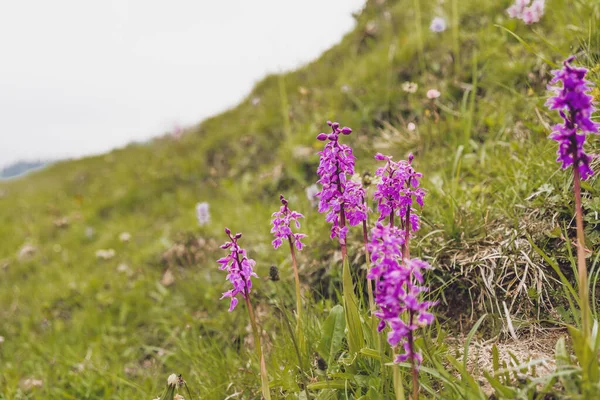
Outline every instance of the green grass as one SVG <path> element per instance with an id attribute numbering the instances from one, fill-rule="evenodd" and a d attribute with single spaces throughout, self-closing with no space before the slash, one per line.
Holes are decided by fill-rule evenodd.
<path id="1" fill-rule="evenodd" d="M 428 277 L 440 302 L 436 309 L 441 326 L 427 334 L 441 341 L 443 331 L 458 333 L 459 327 L 470 327 L 487 311 L 486 334 L 495 335 L 504 329 L 503 300 L 522 327 L 568 322 L 567 303 L 555 273 L 529 243 L 529 238 L 558 262 L 568 279 L 573 279 L 564 233 L 574 237 L 569 174 L 561 172 L 555 160 L 555 145 L 545 138 L 557 117 L 544 109 L 549 71 L 571 53 L 579 55 L 577 62 L 592 68 L 591 80 L 600 84 L 600 8 L 595 1 L 550 0 L 542 22 L 531 27 L 506 17 L 507 1 L 447 1 L 440 7 L 460 25 L 438 35 L 428 31 L 429 20 L 439 12 L 431 2 L 420 2 L 421 28 L 415 30 L 414 0 L 370 1 L 357 19 L 356 28 L 338 44 L 309 65 L 283 75 L 265 77 L 241 104 L 190 129 L 180 140 L 165 137 L 100 156 L 59 163 L 21 179 L 0 184 L 0 332 L 0 399 L 154 398 L 162 392 L 167 375 L 181 372 L 193 394 L 203 399 L 258 398 L 260 383 L 245 310 L 227 313 L 228 301 L 217 301 L 226 287 L 224 273 L 217 270 L 218 244 L 224 241 L 223 226 L 244 233 L 243 242 L 259 267 L 253 297 L 267 342 L 267 364 L 275 398 L 296 398 L 301 392 L 295 350 L 279 308 L 294 309 L 293 275 L 286 251 L 270 248 L 270 214 L 278 208 L 278 193 L 284 193 L 293 207 L 305 214 L 306 249 L 299 256 L 301 276 L 312 294 L 304 327 L 311 367 L 306 373 L 318 398 L 379 398 L 390 389 L 379 372 L 366 375 L 360 371 L 374 371 L 381 359 L 362 357 L 349 387 L 344 362 L 330 365 L 328 382 L 314 365 L 324 323 L 336 304 L 341 304 L 341 262 L 335 258 L 336 244 L 328 239 L 328 227 L 306 198 L 303 190 L 315 181 L 320 146 L 315 137 L 331 118 L 355 129 L 349 140 L 356 150 L 358 172 L 374 171 L 377 150 L 400 159 L 412 152 L 428 193 L 423 214 L 424 226 L 412 252 L 429 260 L 437 269 Z M 596 253 L 600 239 L 600 182 L 594 177 L 584 186 L 588 247 Z M 167 262 L 161 256 L 175 244 L 185 244 L 188 237 L 203 237 L 205 244 Z M 197 201 L 210 202 L 212 223 L 199 229 L 193 210 Z M 355 229 L 350 251 L 353 270 L 362 267 L 360 229 Z M 434 107 L 424 96 L 429 87 L 439 89 L 443 94 Z M 270 265 L 280 265 L 281 282 L 266 280 Z M 160 282 L 167 267 L 174 273 L 176 283 L 165 288 Z M 96 250 L 113 248 L 117 254 L 110 260 L 97 260 Z M 419 83 L 417 94 L 403 93 L 401 86 L 406 80 Z M 23 245 L 30 244 L 37 250 L 30 258 L 17 256 Z M 27 378 L 42 379 L 41 387 L 26 388 Z M 119 241 L 119 234 L 126 231 L 133 236 L 128 244 Z M 69 226 L 57 227 L 55 223 L 67 216 Z M 407 132 L 407 122 L 416 122 L 417 131 Z M 367 33 L 367 24 L 376 25 L 375 34 Z M 598 139 L 591 137 L 591 148 L 598 148 Z M 124 273 L 116 269 L 121 263 L 129 267 Z M 529 272 L 519 287 L 527 263 Z M 334 388 L 317 392 L 319 385 Z"/>

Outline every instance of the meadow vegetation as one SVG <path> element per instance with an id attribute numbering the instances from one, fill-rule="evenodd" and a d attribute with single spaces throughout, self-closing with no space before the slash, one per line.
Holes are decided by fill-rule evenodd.
<path id="1" fill-rule="evenodd" d="M 316 181 L 322 144 L 315 136 L 330 130 L 324 121 L 335 120 L 354 129 L 341 140 L 353 148 L 360 181 L 368 186 L 382 162 L 374 154 L 382 153 L 403 161 L 411 152 L 426 195 L 419 229 L 410 244 L 410 253 L 434 267 L 425 273 L 426 299 L 434 302 L 435 323 L 417 333 L 416 343 L 424 358 L 419 373 L 421 399 L 528 399 L 599 398 L 600 386 L 598 323 L 592 322 L 589 334 L 582 335 L 579 297 L 573 175 L 556 164 L 556 142 L 546 139 L 561 117 L 545 107 L 551 73 L 573 54 L 573 65 L 587 67 L 595 99 L 600 99 L 600 3 L 595 0 L 547 0 L 545 13 L 538 23 L 529 25 L 508 15 L 509 0 L 370 0 L 356 17 L 356 28 L 317 60 L 292 72 L 265 77 L 238 106 L 184 131 L 94 157 L 60 162 L 20 179 L 0 184 L 0 399 L 139 399 L 173 398 L 176 391 L 187 399 L 261 399 L 260 357 L 255 344 L 262 342 L 271 398 L 362 399 L 410 398 L 411 362 L 392 367 L 393 352 L 372 328 L 362 226 L 349 227 L 346 270 L 338 241 L 330 239 L 330 225 L 305 193 Z M 216 260 L 224 256 L 225 226 L 243 234 L 241 241 L 256 265 L 251 297 L 258 326 L 258 338 L 241 301 L 233 313 L 221 295 L 230 288 Z M 600 272 L 600 160 L 590 162 L 596 174 L 582 184 L 582 203 L 592 320 L 598 322 L 597 283 Z M 280 194 L 284 194 L 292 209 L 302 213 L 303 250 L 295 252 L 304 308 L 298 321 L 294 267 L 285 240 L 281 250 L 272 249 L 271 214 L 281 208 Z M 348 324 L 348 286 L 356 297 L 359 330 Z M 207 202 L 211 218 L 199 225 L 195 210 L 197 202 Z M 443 17 L 449 26 L 437 33 L 429 28 L 434 17 Z M 598 154 L 600 139 L 589 134 L 587 153 Z M 165 386 L 170 373 L 182 374 L 186 384 Z M 370 202 L 369 226 L 377 220 L 377 206 Z M 366 191 L 372 200 L 373 184 Z"/>

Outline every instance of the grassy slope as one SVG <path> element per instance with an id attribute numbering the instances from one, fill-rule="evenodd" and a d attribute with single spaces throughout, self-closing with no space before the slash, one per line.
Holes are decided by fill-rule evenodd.
<path id="1" fill-rule="evenodd" d="M 370 2 L 357 21 L 357 28 L 318 60 L 292 73 L 265 78 L 238 107 L 205 121 L 178 140 L 158 139 L 147 145 L 135 145 L 101 156 L 60 163 L 20 180 L 1 184 L 0 215 L 0 300 L 0 334 L 6 338 L 0 349 L 0 398 L 148 398 L 159 392 L 165 373 L 178 370 L 203 397 L 219 399 L 240 390 L 244 399 L 258 387 L 245 345 L 245 312 L 227 313 L 226 302 L 218 302 L 225 276 L 216 270 L 211 237 L 221 243 L 223 225 L 245 233 L 244 242 L 258 262 L 258 274 L 265 277 L 272 262 L 283 266 L 280 288 L 260 280 L 255 287 L 271 336 L 270 375 L 287 389 L 295 387 L 294 372 L 277 367 L 293 361 L 294 355 L 277 319 L 269 318 L 269 302 L 281 291 L 289 292 L 291 275 L 284 252 L 270 250 L 268 218 L 278 205 L 277 195 L 283 191 L 307 217 L 308 248 L 300 258 L 306 277 L 325 265 L 335 245 L 327 241 L 327 228 L 302 192 L 313 181 L 317 163 L 315 134 L 326 128 L 324 121 L 332 118 L 354 128 L 350 141 L 356 146 L 359 171 L 374 170 L 374 151 L 392 154 L 399 160 L 412 150 L 429 194 L 424 212 L 425 225 L 420 250 L 440 267 L 432 280 L 449 282 L 438 311 L 466 320 L 484 310 L 497 312 L 503 299 L 521 299 L 510 311 L 526 317 L 535 316 L 539 300 L 557 299 L 552 291 L 535 285 L 551 273 L 532 252 L 525 235 L 531 233 L 538 244 L 560 257 L 565 248 L 555 229 L 569 223 L 568 178 L 556 169 L 553 144 L 546 140 L 548 124 L 557 119 L 543 108 L 549 67 L 495 23 L 515 31 L 540 55 L 557 63 L 571 53 L 594 47 L 577 61 L 592 67 L 599 63 L 597 32 L 588 33 L 595 10 L 579 1 L 569 7 L 566 0 L 553 1 L 542 23 L 532 28 L 505 18 L 506 1 L 459 1 L 460 62 L 455 66 L 453 30 L 437 35 L 427 31 L 428 20 L 438 12 L 433 5 L 421 4 L 423 53 L 420 58 L 413 0 Z M 208 244 L 197 253 L 198 261 L 174 268 L 175 284 L 165 289 L 159 282 L 165 268 L 160 255 L 187 232 L 207 238 Z M 193 213 L 196 201 L 211 203 L 212 224 L 198 229 Z M 334 300 L 315 302 L 312 339 L 318 339 L 317 326 Z M 438 121 L 424 95 L 431 86 L 442 91 Z M 20 261 L 16 254 L 26 242 L 36 247 L 36 255 Z M 22 388 L 23 378 L 43 378 L 43 386 L 29 391 Z M 107 262 L 96 259 L 96 250 L 114 248 L 117 256 Z M 419 91 L 411 96 L 399 88 L 407 79 L 419 83 Z M 517 286 L 528 256 L 533 264 L 524 286 Z M 598 200 L 586 200 L 588 215 L 600 210 Z M 125 230 L 133 235 L 130 243 L 119 242 L 118 235 Z M 407 121 L 417 122 L 417 133 L 405 131 Z M 68 216 L 69 227 L 59 228 L 53 223 Z M 595 194 L 600 188 L 595 177 L 587 189 Z M 128 264 L 130 272 L 116 272 L 120 263 Z M 491 285 L 491 291 L 482 283 L 482 271 Z M 442 8 L 451 17 L 450 0 Z M 599 222 L 590 217 L 590 231 Z M 599 237 L 590 235 L 591 248 Z"/>

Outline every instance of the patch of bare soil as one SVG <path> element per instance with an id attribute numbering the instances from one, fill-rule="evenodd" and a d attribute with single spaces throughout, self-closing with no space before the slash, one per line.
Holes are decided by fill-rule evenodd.
<path id="1" fill-rule="evenodd" d="M 518 381 L 524 382 L 529 378 L 539 378 L 550 374 L 556 370 L 555 353 L 555 344 L 561 336 L 568 336 L 565 328 L 555 328 L 553 329 L 540 329 L 532 333 L 522 334 L 515 339 L 509 336 L 507 340 L 496 337 L 488 340 L 472 340 L 468 352 L 467 366 L 470 372 L 480 383 L 486 395 L 491 396 L 494 391 L 483 375 L 484 370 L 494 376 L 493 346 L 497 347 L 500 370 L 520 370 L 516 375 Z M 462 336 L 450 339 L 450 348 L 455 350 L 457 356 L 462 357 L 466 337 Z M 516 376 L 512 371 L 510 376 Z"/>

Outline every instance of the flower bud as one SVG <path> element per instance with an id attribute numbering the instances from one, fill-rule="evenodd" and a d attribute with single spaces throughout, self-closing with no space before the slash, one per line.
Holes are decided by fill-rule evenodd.
<path id="1" fill-rule="evenodd" d="M 316 138 L 317 138 L 317 140 L 321 141 L 325 141 L 327 139 L 328 135 L 324 133 L 320 133 Z"/>
<path id="2" fill-rule="evenodd" d="M 326 371 L 328 367 L 327 363 L 317 352 L 315 363 L 317 368 L 322 371 Z"/>
<path id="3" fill-rule="evenodd" d="M 373 178 L 369 172 L 366 172 L 363 174 L 362 181 L 363 186 L 370 186 L 373 182 Z"/>
<path id="4" fill-rule="evenodd" d="M 348 127 L 343 127 L 341 131 L 343 135 L 348 135 L 352 133 L 352 129 Z"/>
<path id="5" fill-rule="evenodd" d="M 280 280 L 279 271 L 277 267 L 273 265 L 271 265 L 269 271 L 269 276 L 270 280 L 274 281 L 278 281 Z"/>
<path id="6" fill-rule="evenodd" d="M 175 387 L 179 386 L 178 385 L 178 378 L 176 374 L 170 374 L 168 378 L 168 386 Z"/>

